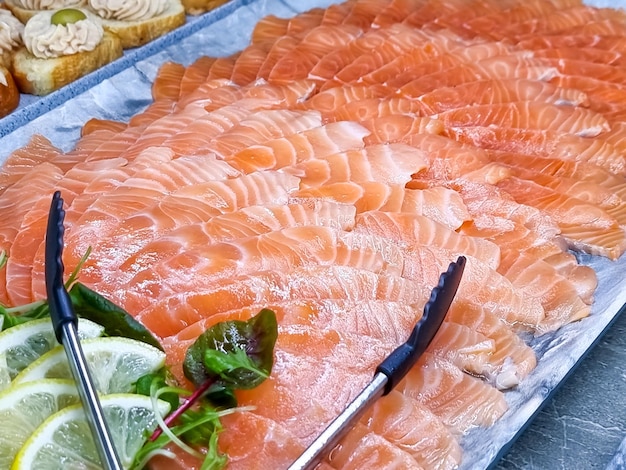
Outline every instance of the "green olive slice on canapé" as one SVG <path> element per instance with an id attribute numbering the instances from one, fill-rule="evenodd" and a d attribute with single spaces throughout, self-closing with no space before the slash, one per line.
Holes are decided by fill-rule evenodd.
<path id="1" fill-rule="evenodd" d="M 86 19 L 85 13 L 79 10 L 70 8 L 59 10 L 52 15 L 51 20 L 52 25 L 65 25 L 78 22 L 78 21 Z"/>

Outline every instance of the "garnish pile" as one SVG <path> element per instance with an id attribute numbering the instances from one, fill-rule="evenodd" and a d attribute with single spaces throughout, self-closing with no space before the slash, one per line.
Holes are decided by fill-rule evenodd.
<path id="1" fill-rule="evenodd" d="M 273 311 L 264 309 L 247 321 L 229 321 L 218 323 L 205 331 L 188 349 L 184 363 L 185 375 L 196 388 L 192 391 L 179 387 L 174 378 L 163 365 L 164 354 L 158 340 L 144 327 L 121 308 L 76 280 L 79 267 L 69 278 L 67 285 L 74 308 L 79 318 L 79 334 L 86 337 L 102 335 L 116 339 L 114 349 L 123 349 L 113 354 L 100 347 L 94 354 L 91 344 L 107 340 L 97 338 L 84 340 L 86 356 L 106 408 L 110 397 L 119 406 L 129 399 L 115 395 L 131 393 L 150 397 L 152 418 L 142 423 L 143 428 L 126 424 L 127 428 L 134 431 L 143 443 L 131 456 L 119 449 L 117 422 L 109 423 L 116 445 L 126 468 L 142 470 L 155 455 L 175 458 L 175 454 L 164 447 L 173 445 L 201 460 L 203 469 L 221 469 L 227 464 L 227 457 L 218 449 L 218 437 L 223 428 L 219 418 L 238 411 L 235 390 L 255 388 L 269 376 L 273 363 L 273 349 L 277 336 L 277 321 Z M 62 347 L 55 341 L 46 300 L 10 309 L 0 305 L 3 330 L 0 334 L 0 377 L 6 377 L 0 384 L 4 389 L 0 395 L 0 416 L 5 403 L 17 397 L 32 403 L 35 399 L 30 384 L 36 385 L 39 394 L 46 394 L 57 402 L 57 409 L 50 409 L 48 415 L 30 418 L 30 422 L 40 420 L 39 426 L 23 437 L 22 447 L 0 437 L 0 468 L 26 468 L 42 456 L 32 449 L 44 445 L 41 428 L 55 426 L 55 421 L 62 421 L 78 398 L 71 382 L 56 383 L 61 379 L 69 379 L 67 367 L 49 366 L 52 356 L 63 354 Z M 127 362 L 146 359 L 136 349 L 146 348 L 145 355 L 156 358 L 149 366 L 128 366 Z M 45 460 L 45 465 L 57 465 L 63 469 L 63 454 L 58 454 L 58 460 Z M 79 457 L 89 462 L 99 458 L 92 452 L 85 451 Z M 106 386 L 99 377 L 125 375 L 124 379 L 111 379 Z M 164 418 L 160 415 L 163 409 L 172 410 Z M 94 443 L 88 442 L 84 445 L 91 451 Z M 72 409 L 72 413 L 81 413 L 79 409 Z M 105 361 L 97 356 L 107 355 Z"/>

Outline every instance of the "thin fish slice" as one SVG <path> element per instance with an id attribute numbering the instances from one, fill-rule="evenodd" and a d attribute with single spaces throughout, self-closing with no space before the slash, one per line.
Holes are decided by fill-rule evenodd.
<path id="1" fill-rule="evenodd" d="M 480 238 L 464 236 L 449 228 L 427 217 L 411 213 L 402 213 L 370 211 L 358 215 L 356 219 L 356 230 L 392 239 L 400 243 L 417 244 L 428 246 L 435 246 L 455 252 L 461 252 L 478 259 L 488 265 L 493 269 L 497 269 L 500 261 L 500 251 L 496 244 Z"/>
<path id="2" fill-rule="evenodd" d="M 116 287 L 108 285 L 106 280 L 129 256 L 154 239 L 182 225 L 201 221 L 226 212 L 232 212 L 243 206 L 254 204 L 287 202 L 288 193 L 297 187 L 298 179 L 289 175 L 272 172 L 266 172 L 247 175 L 222 181 L 210 181 L 184 187 L 157 199 L 124 217 L 112 219 L 105 229 L 99 224 L 93 234 L 94 226 L 74 231 L 68 241 L 67 252 L 80 257 L 89 244 L 102 255 L 96 261 L 88 260 L 82 272 L 84 279 L 94 285 L 98 283 L 99 292 L 107 294 Z"/>
<path id="3" fill-rule="evenodd" d="M 501 392 L 482 381 L 460 371 L 457 367 L 441 358 L 426 353 L 398 386 L 397 391 L 417 400 L 429 409 L 445 423 L 454 432 L 461 434 L 474 427 L 491 425 L 504 414 L 508 406 Z"/>
<path id="4" fill-rule="evenodd" d="M 557 106 L 533 101 L 522 101 L 502 104 L 470 106 L 436 114 L 434 117 L 450 127 L 477 126 L 488 126 L 492 125 L 500 127 L 540 129 L 550 128 L 554 132 L 568 133 L 586 137 L 594 137 L 610 129 L 609 124 L 602 115 L 582 108 Z"/>
<path id="5" fill-rule="evenodd" d="M 294 165 L 317 157 L 322 158 L 346 150 L 364 148 L 363 138 L 370 132 L 356 122 L 343 122 L 331 123 L 293 134 L 266 141 L 262 144 L 254 145 L 225 158 L 234 167 L 245 173 L 267 169 L 277 169 Z"/>
<path id="6" fill-rule="evenodd" d="M 411 180 L 411 175 L 428 167 L 428 161 L 417 149 L 401 144 L 383 144 L 379 145 L 369 146 L 359 150 L 351 150 L 326 156 L 321 156 L 292 167 L 293 173 L 301 177 L 301 187 L 318 187 L 325 184 L 347 181 L 355 182 L 376 181 L 392 184 L 406 183 Z"/>
<path id="7" fill-rule="evenodd" d="M 609 140 L 610 134 L 604 134 L 597 138 L 592 139 L 540 129 L 527 129 L 507 128 L 495 126 L 467 126 L 462 127 L 450 127 L 446 129 L 445 134 L 456 140 L 477 146 L 486 149 L 511 152 L 527 156 L 537 156 L 556 159 L 573 163 L 588 163 L 598 165 L 613 173 L 622 174 L 626 169 L 626 160 L 618 148 Z"/>
<path id="8" fill-rule="evenodd" d="M 505 55 L 482 60 L 472 64 L 463 64 L 413 80 L 405 85 L 400 90 L 400 94 L 417 97 L 442 87 L 454 86 L 478 80 L 489 79 L 526 79 L 547 81 L 557 75 L 557 70 L 538 59 L 532 59 L 517 55 Z"/>
<path id="9" fill-rule="evenodd" d="M 171 62 L 165 62 L 159 69 L 152 86 L 152 96 L 155 101 L 162 100 L 168 100 L 175 101 L 180 95 L 181 82 L 185 71 L 185 67 L 179 63 Z"/>
<path id="10" fill-rule="evenodd" d="M 455 87 L 444 87 L 416 98 L 428 108 L 427 114 L 433 114 L 470 105 L 483 105 L 523 101 L 539 101 L 559 105 L 588 105 L 588 97 L 584 92 L 574 89 L 558 87 L 546 82 L 536 80 L 516 79 L 486 79 L 459 85 Z"/>
<path id="11" fill-rule="evenodd" d="M 340 26 L 320 26 L 311 30 L 302 40 L 302 42 L 282 57 L 275 65 L 267 77 L 268 80 L 273 83 L 280 83 L 296 79 L 303 79 L 308 77 L 310 72 L 321 57 L 346 44 L 357 37 L 361 34 L 361 30 L 355 26 L 347 25 Z"/>

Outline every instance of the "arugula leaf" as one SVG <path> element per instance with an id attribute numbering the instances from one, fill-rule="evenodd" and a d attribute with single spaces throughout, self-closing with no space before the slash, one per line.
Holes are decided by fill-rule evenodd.
<path id="1" fill-rule="evenodd" d="M 202 468 L 217 470 L 223 468 L 227 461 L 227 457 L 219 452 L 218 443 L 218 435 L 223 429 L 220 420 L 221 416 L 235 412 L 235 409 L 220 411 L 205 403 L 197 403 L 194 409 L 187 409 L 183 412 L 178 414 L 179 425 L 169 427 L 164 421 L 157 417 L 160 427 L 157 431 L 163 432 L 155 438 L 156 431 L 135 457 L 132 469 L 142 469 L 154 455 L 162 455 L 173 458 L 174 454 L 162 449 L 164 446 L 171 442 L 188 452 L 203 460 Z M 158 375 L 151 380 L 150 395 L 154 402 L 168 394 L 185 394 L 189 391 L 160 385 L 161 379 Z M 205 453 L 198 451 L 194 447 L 205 449 Z M 188 401 L 195 401 L 192 394 Z"/>
<path id="2" fill-rule="evenodd" d="M 163 350 L 158 340 L 140 323 L 122 308 L 113 303 L 98 293 L 92 290 L 80 282 L 75 282 L 69 292 L 70 297 L 76 313 L 80 317 L 88 319 L 104 326 L 106 335 L 111 336 L 122 336 L 133 339 L 139 340 Z"/>
<path id="3" fill-rule="evenodd" d="M 24 323 L 49 316 L 49 310 L 47 302 L 43 301 L 38 301 L 26 305 L 15 307 L 7 307 L 0 305 L 0 316 L 2 320 L 0 324 L 2 330 Z"/>
<path id="4" fill-rule="evenodd" d="M 273 350 L 278 334 L 276 317 L 274 312 L 268 309 L 263 309 L 258 314 L 247 321 L 234 320 L 219 323 L 210 328 L 197 339 L 187 351 L 183 365 L 184 375 L 198 387 L 208 380 L 213 380 L 242 389 L 254 388 L 269 376 L 273 365 Z"/>

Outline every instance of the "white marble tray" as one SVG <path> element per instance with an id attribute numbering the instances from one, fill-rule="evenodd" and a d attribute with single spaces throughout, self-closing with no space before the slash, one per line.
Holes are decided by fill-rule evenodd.
<path id="1" fill-rule="evenodd" d="M 213 12 L 190 20 L 185 26 L 141 48 L 130 51 L 123 58 L 84 78 L 44 98 L 27 97 L 16 112 L 0 121 L 0 162 L 4 160 L 13 150 L 26 144 L 33 134 L 41 133 L 65 151 L 72 148 L 85 121 L 93 117 L 118 120 L 127 120 L 151 102 L 150 85 L 162 63 L 172 61 L 188 64 L 201 55 L 224 56 L 248 45 L 251 31 L 258 18 L 268 14 L 288 16 L 315 6 L 326 6 L 337 2 L 329 0 L 235 0 Z M 532 344 L 539 358 L 537 369 L 516 389 L 505 394 L 511 408 L 504 417 L 492 428 L 472 430 L 463 440 L 464 454 L 463 469 L 487 468 L 495 464 L 548 399 L 610 326 L 626 302 L 626 293 L 623 289 L 626 257 L 615 262 L 583 255 L 581 261 L 596 268 L 599 278 L 599 285 L 591 316 L 583 321 L 565 327 L 557 332 L 534 340 Z M 626 1 L 606 0 L 591 0 L 599 6 L 625 5 Z"/>

